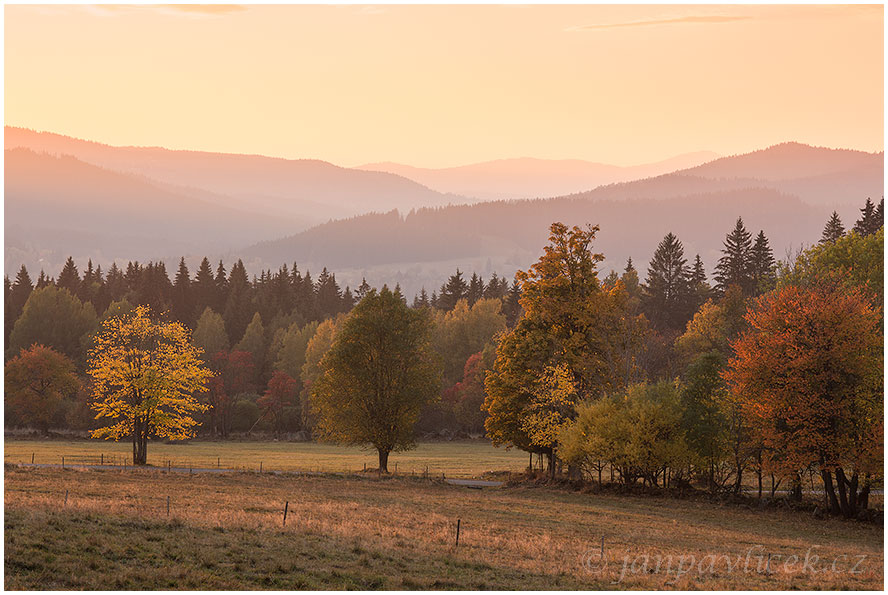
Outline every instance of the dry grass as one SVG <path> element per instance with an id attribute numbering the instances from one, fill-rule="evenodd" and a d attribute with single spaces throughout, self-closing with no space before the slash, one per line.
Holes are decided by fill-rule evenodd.
<path id="1" fill-rule="evenodd" d="M 6 588 L 98 588 L 107 584 L 125 588 L 529 588 L 882 589 L 882 527 L 838 520 L 818 521 L 803 513 L 777 510 L 757 511 L 670 499 L 588 494 L 540 488 L 469 489 L 406 478 L 373 479 L 245 474 L 183 476 L 154 472 L 6 468 Z M 800 571 L 807 551 L 819 556 L 818 572 Z M 757 572 L 758 556 L 772 553 L 771 573 Z M 608 568 L 598 571 L 598 552 L 603 535 Z M 729 573 L 721 556 L 741 557 L 740 567 Z M 454 547 L 455 519 L 461 519 L 460 546 Z M 281 526 L 285 501 L 290 503 L 286 527 Z M 84 556 L 95 563 L 89 572 L 82 572 Z M 785 558 L 799 555 L 796 565 L 784 566 Z M 263 560 L 258 571 L 249 571 L 253 560 Z M 166 517 L 166 497 L 171 496 L 171 516 Z M 137 576 L 128 561 L 139 560 Z M 660 558 L 660 571 L 649 572 Z M 838 557 L 835 572 L 828 566 Z M 646 554 L 649 567 L 640 568 Z M 751 547 L 751 560 L 742 568 Z M 687 570 L 694 555 L 694 570 Z"/>
<path id="2" fill-rule="evenodd" d="M 352 472 L 376 467 L 378 463 L 376 452 L 372 451 L 317 443 L 192 441 L 186 444 L 169 444 L 150 442 L 148 449 L 148 464 L 165 467 L 168 460 L 174 465 L 201 467 L 216 467 L 218 463 L 222 468 L 258 470 L 261 462 L 263 470 L 296 471 Z M 415 450 L 390 455 L 389 471 L 397 469 L 400 474 L 421 473 L 428 467 L 431 474 L 440 476 L 443 471 L 447 477 L 477 477 L 488 471 L 522 472 L 529 462 L 525 452 L 492 447 L 488 441 L 473 441 L 437 442 L 420 443 Z M 60 464 L 62 456 L 71 457 L 104 455 L 106 461 L 114 459 L 120 462 L 126 457 L 132 457 L 131 443 L 96 440 L 17 440 L 5 439 L 4 444 L 4 463 L 29 463 L 33 454 L 36 463 Z"/>

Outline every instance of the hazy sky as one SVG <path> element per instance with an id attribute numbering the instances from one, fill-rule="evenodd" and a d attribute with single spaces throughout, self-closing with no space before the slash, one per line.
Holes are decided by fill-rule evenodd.
<path id="1" fill-rule="evenodd" d="M 322 159 L 348 166 L 382 160 L 437 167 L 508 157 L 575 158 L 629 165 L 703 149 L 731 155 L 788 140 L 873 151 L 883 149 L 883 6 L 349 6 L 104 7 L 103 6 L 5 6 L 5 123 L 113 143 Z"/>

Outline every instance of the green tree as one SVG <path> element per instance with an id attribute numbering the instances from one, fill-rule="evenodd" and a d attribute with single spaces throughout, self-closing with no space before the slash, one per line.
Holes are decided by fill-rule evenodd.
<path id="1" fill-rule="evenodd" d="M 820 242 L 822 244 L 834 242 L 841 238 L 844 235 L 845 231 L 843 224 L 836 211 L 834 211 L 824 228 Z"/>
<path id="2" fill-rule="evenodd" d="M 871 235 L 877 232 L 883 225 L 881 213 L 881 202 L 878 210 L 869 198 L 867 198 L 865 205 L 861 210 L 861 218 L 855 223 L 854 231 L 863 236 Z"/>
<path id="3" fill-rule="evenodd" d="M 455 274 L 450 276 L 446 284 L 441 287 L 438 297 L 437 307 L 446 311 L 450 310 L 455 307 L 459 301 L 466 298 L 468 293 L 468 287 L 459 269 L 457 269 Z"/>
<path id="4" fill-rule="evenodd" d="M 642 299 L 643 311 L 656 330 L 682 330 L 692 314 L 692 300 L 688 266 L 683 254 L 683 246 L 674 234 L 668 233 L 660 243 L 650 262 Z"/>
<path id="5" fill-rule="evenodd" d="M 194 344 L 202 350 L 204 361 L 209 362 L 214 355 L 219 352 L 228 350 L 229 344 L 224 322 L 221 316 L 208 307 L 206 307 L 198 320 L 193 336 Z"/>
<path id="6" fill-rule="evenodd" d="M 254 381 L 256 381 L 257 385 L 261 385 L 261 378 L 265 363 L 265 357 L 267 344 L 265 328 L 260 313 L 256 312 L 246 329 L 242 339 L 234 346 L 234 350 L 247 352 L 251 354 L 253 365 L 254 363 L 255 374 Z"/>
<path id="7" fill-rule="evenodd" d="M 5 306 L 5 339 L 7 346 L 9 343 L 9 338 L 16 320 L 17 320 L 22 313 L 25 304 L 33 289 L 33 284 L 26 268 L 23 264 L 16 276 L 15 280 L 10 286 Z"/>
<path id="8" fill-rule="evenodd" d="M 768 240 L 763 231 L 760 231 L 755 240 L 752 248 L 750 252 L 750 266 L 751 282 L 755 295 L 759 295 L 767 292 L 773 289 L 776 284 L 776 263 L 770 246 Z"/>
<path id="9" fill-rule="evenodd" d="M 335 319 L 328 319 L 318 324 L 316 330 L 309 340 L 306 348 L 304 364 L 301 373 L 302 387 L 301 400 L 303 423 L 303 427 L 312 428 L 316 425 L 310 401 L 310 397 L 314 384 L 322 372 L 321 362 L 332 345 L 338 325 L 343 321 L 345 315 L 341 315 Z"/>
<path id="10" fill-rule="evenodd" d="M 63 289 L 67 289 L 73 296 L 79 296 L 81 281 L 79 273 L 73 258 L 69 256 L 56 282 L 56 287 Z"/>
<path id="11" fill-rule="evenodd" d="M 306 353 L 310 339 L 316 334 L 319 324 L 315 321 L 300 327 L 297 323 L 293 323 L 282 336 L 281 343 L 274 366 L 275 370 L 283 371 L 291 377 L 297 380 L 301 379 L 303 367 L 306 361 Z"/>
<path id="12" fill-rule="evenodd" d="M 427 311 L 409 309 L 399 296 L 384 287 L 381 292 L 371 291 L 344 321 L 321 365 L 323 372 L 313 386 L 312 401 L 318 415 L 318 428 L 321 438 L 340 444 L 370 444 L 378 451 L 380 471 L 386 472 L 390 452 L 412 448 L 415 444 L 414 427 L 422 405 L 436 397 L 440 381 L 440 366 L 430 346 L 431 323 Z"/>
<path id="13" fill-rule="evenodd" d="M 21 315 L 14 325 L 10 338 L 7 357 L 13 357 L 21 350 L 36 343 L 50 347 L 80 364 L 84 361 L 85 347 L 97 324 L 96 312 L 91 304 L 83 304 L 66 289 L 47 286 L 33 291 L 26 302 Z"/>
<path id="14" fill-rule="evenodd" d="M 40 428 L 45 435 L 54 423 L 59 424 L 64 401 L 72 399 L 81 387 L 77 377 L 74 364 L 68 357 L 50 348 L 35 344 L 7 362 L 5 367 L 4 386 L 4 394 L 6 409 L 6 424 Z"/>
<path id="15" fill-rule="evenodd" d="M 726 236 L 722 252 L 722 256 L 719 260 L 715 271 L 716 291 L 722 295 L 732 285 L 738 285 L 747 296 L 754 291 L 751 264 L 752 238 L 743 223 L 742 218 L 738 218 L 734 230 Z"/>

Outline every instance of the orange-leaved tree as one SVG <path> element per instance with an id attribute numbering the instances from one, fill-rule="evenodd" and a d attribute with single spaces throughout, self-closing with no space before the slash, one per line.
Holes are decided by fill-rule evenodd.
<path id="1" fill-rule="evenodd" d="M 147 460 L 147 442 L 150 437 L 177 439 L 191 438 L 198 423 L 192 416 L 207 410 L 194 396 L 212 375 L 200 358 L 201 350 L 192 344 L 187 329 L 178 322 L 159 322 L 152 319 L 148 306 L 139 306 L 127 314 L 106 320 L 95 340 L 95 347 L 89 352 L 88 373 L 93 378 L 94 392 L 93 406 L 97 420 L 107 420 L 109 424 L 92 432 L 93 437 L 117 440 L 127 437 L 133 439 L 133 464 L 145 464 Z"/>
<path id="2" fill-rule="evenodd" d="M 5 399 L 7 410 L 7 424 L 14 423 L 25 426 L 35 426 L 47 434 L 52 424 L 58 420 L 64 401 L 74 396 L 80 387 L 74 364 L 70 358 L 46 346 L 35 344 L 21 352 L 5 364 Z"/>
<path id="3" fill-rule="evenodd" d="M 786 471 L 797 473 L 813 465 L 821 473 L 830 510 L 850 517 L 867 505 L 869 478 L 882 469 L 883 442 L 882 335 L 879 312 L 860 291 L 841 287 L 834 282 L 821 282 L 806 287 L 788 286 L 760 298 L 746 316 L 749 327 L 733 345 L 734 354 L 724 375 L 741 404 L 747 422 Z"/>

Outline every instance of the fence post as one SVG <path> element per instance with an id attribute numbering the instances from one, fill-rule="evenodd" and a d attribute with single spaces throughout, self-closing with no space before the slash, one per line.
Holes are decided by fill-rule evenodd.
<path id="1" fill-rule="evenodd" d="M 32 455 L 31 464 L 33 465 L 35 461 L 35 453 L 32 453 Z"/>
<path id="2" fill-rule="evenodd" d="M 283 526 L 287 525 L 286 524 L 286 520 L 288 511 L 288 501 L 286 501 L 285 504 L 285 506 L 283 518 Z"/>
<path id="3" fill-rule="evenodd" d="M 63 470 L 65 466 L 64 457 L 64 456 L 61 457 L 62 465 Z"/>
<path id="4" fill-rule="evenodd" d="M 66 488 L 64 503 L 65 507 L 67 505 L 68 497 L 68 493 L 69 493 L 67 489 Z"/>
<path id="5" fill-rule="evenodd" d="M 220 468 L 220 457 L 217 457 L 217 468 Z"/>
<path id="6" fill-rule="evenodd" d="M 170 515 L 170 497 L 169 495 L 167 496 L 166 509 L 167 517 L 171 516 Z"/>
<path id="7" fill-rule="evenodd" d="M 260 461 L 260 468 L 259 472 L 262 473 L 263 467 L 263 463 L 264 462 Z"/>
<path id="8" fill-rule="evenodd" d="M 456 547 L 458 547 L 459 541 L 460 531 L 460 527 L 461 519 L 457 519 L 456 534 Z"/>
<path id="9" fill-rule="evenodd" d="M 103 465 L 104 465 L 104 457 L 102 452 L 100 455 L 100 464 Z"/>

